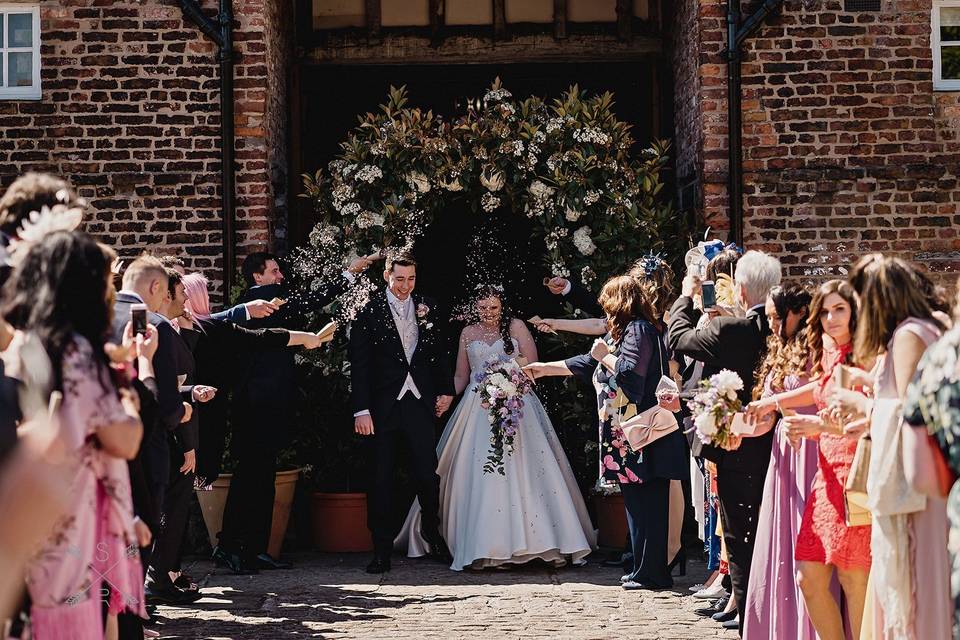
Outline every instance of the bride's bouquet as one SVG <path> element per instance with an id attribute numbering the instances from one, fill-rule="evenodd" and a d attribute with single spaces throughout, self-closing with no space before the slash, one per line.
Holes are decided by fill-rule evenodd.
<path id="1" fill-rule="evenodd" d="M 532 382 L 516 364 L 510 356 L 504 355 L 489 361 L 474 376 L 482 407 L 487 410 L 491 430 L 490 451 L 484 466 L 484 473 L 498 473 L 504 476 L 503 456 L 512 454 L 514 440 L 523 416 L 524 395 L 532 389 Z"/>
<path id="2" fill-rule="evenodd" d="M 688 403 L 693 419 L 694 429 L 703 443 L 723 447 L 733 433 L 731 429 L 735 415 L 740 411 L 742 404 L 738 397 L 737 392 L 743 389 L 744 384 L 738 373 L 725 369 L 700 383 L 700 389 Z"/>

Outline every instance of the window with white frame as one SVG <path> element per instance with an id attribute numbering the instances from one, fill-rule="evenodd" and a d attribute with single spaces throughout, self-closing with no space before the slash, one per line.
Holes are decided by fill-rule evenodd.
<path id="1" fill-rule="evenodd" d="M 960 0 L 934 0 L 933 7 L 931 43 L 933 51 L 934 88 L 938 90 L 953 90 L 960 91 Z"/>
<path id="2" fill-rule="evenodd" d="M 41 95 L 40 72 L 40 18 L 38 5 L 24 4 L 0 4 L 0 73 L 0 99 L 39 99 Z"/>

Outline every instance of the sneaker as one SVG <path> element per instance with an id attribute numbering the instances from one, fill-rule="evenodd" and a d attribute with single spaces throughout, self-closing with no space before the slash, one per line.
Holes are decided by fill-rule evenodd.
<path id="1" fill-rule="evenodd" d="M 694 593 L 693 597 L 699 599 L 716 599 L 728 595 L 727 591 L 719 582 L 709 587 L 700 589 L 700 590 Z"/>
<path id="2" fill-rule="evenodd" d="M 699 583 L 689 587 L 689 591 L 694 593 L 699 591 L 705 587 L 704 583 Z"/>

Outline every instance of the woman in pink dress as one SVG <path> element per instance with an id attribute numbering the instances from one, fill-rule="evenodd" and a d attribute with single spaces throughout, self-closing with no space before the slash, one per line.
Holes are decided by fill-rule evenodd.
<path id="1" fill-rule="evenodd" d="M 135 457 L 143 430 L 132 396 L 121 395 L 113 381 L 104 343 L 109 329 L 113 288 L 110 268 L 115 255 L 83 233 L 60 231 L 48 235 L 31 247 L 12 276 L 3 315 L 19 331 L 4 357 L 14 371 L 26 363 L 28 345 L 39 343 L 49 361 L 51 378 L 48 390 L 62 393 L 62 400 L 55 418 L 63 448 L 64 464 L 71 466 L 70 508 L 28 566 L 27 575 L 34 638 L 38 640 L 99 640 L 105 637 L 101 594 L 109 592 L 108 613 L 112 616 L 127 610 L 145 617 L 143 587 L 126 460 Z"/>
<path id="2" fill-rule="evenodd" d="M 878 358 L 873 384 L 874 398 L 869 412 L 872 447 L 867 485 L 868 503 L 873 519 L 871 546 L 874 560 L 870 575 L 870 592 L 862 637 L 890 640 L 946 640 L 952 636 L 953 605 L 950 592 L 950 566 L 945 493 L 938 485 L 935 468 L 938 451 L 924 428 L 915 429 L 903 422 L 902 403 L 921 356 L 946 328 L 945 302 L 938 297 L 929 279 L 906 261 L 873 253 L 861 259 L 851 271 L 850 281 L 861 298 L 861 312 L 855 338 L 855 357 L 859 363 Z"/>

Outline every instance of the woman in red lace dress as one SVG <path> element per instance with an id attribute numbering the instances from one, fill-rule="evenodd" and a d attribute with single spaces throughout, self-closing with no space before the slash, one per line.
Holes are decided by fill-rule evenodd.
<path id="1" fill-rule="evenodd" d="M 848 527 L 845 520 L 844 490 L 860 433 L 840 433 L 817 415 L 792 415 L 784 418 L 788 436 L 795 440 L 804 437 L 819 440 L 818 469 L 806 505 L 795 548 L 795 559 L 798 564 L 797 580 L 803 594 L 809 617 L 821 640 L 843 640 L 845 626 L 838 602 L 830 589 L 835 570 L 844 594 L 852 637 L 859 637 L 871 557 L 870 547 L 871 529 L 870 525 Z M 751 408 L 762 413 L 771 403 L 783 410 L 811 400 L 822 410 L 826 407 L 824 392 L 839 364 L 849 364 L 852 347 L 852 337 L 856 326 L 857 304 L 854 289 L 846 281 L 832 280 L 821 285 L 811 303 L 807 337 L 811 361 L 813 382 L 795 391 L 773 396 L 761 407 Z"/>

